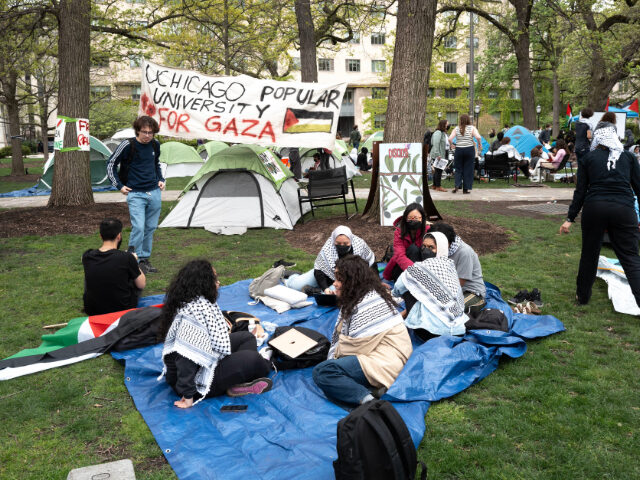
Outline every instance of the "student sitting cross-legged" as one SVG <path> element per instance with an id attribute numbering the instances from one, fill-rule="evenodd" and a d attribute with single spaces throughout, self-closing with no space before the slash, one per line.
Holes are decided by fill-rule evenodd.
<path id="1" fill-rule="evenodd" d="M 449 246 L 445 234 L 438 232 L 429 232 L 424 236 L 423 261 L 415 263 L 400 276 L 395 284 L 392 295 L 404 297 L 406 308 L 406 326 L 414 330 L 417 335 L 424 340 L 441 335 L 462 335 L 466 332 L 465 323 L 468 319 L 464 311 L 464 304 L 462 291 L 454 263 L 447 255 Z"/>
<path id="2" fill-rule="evenodd" d="M 316 366 L 313 371 L 313 379 L 329 399 L 347 404 L 362 404 L 382 394 L 395 380 L 412 352 L 411 342 L 402 318 L 398 312 L 388 290 L 363 259 L 352 254 L 336 261 L 335 285 L 338 304 L 340 310 L 331 340 L 331 345 L 327 360 Z"/>
<path id="3" fill-rule="evenodd" d="M 168 288 L 162 314 L 162 325 L 160 336 L 165 340 L 162 355 L 164 366 L 162 375 L 181 399 L 173 403 L 180 408 L 189 408 L 204 398 L 226 394 L 233 396 L 267 392 L 273 384 L 267 376 L 270 370 L 270 363 L 257 352 L 256 338 L 249 331 L 231 332 L 216 302 L 219 284 L 215 270 L 207 260 L 193 260 L 183 266 Z"/>

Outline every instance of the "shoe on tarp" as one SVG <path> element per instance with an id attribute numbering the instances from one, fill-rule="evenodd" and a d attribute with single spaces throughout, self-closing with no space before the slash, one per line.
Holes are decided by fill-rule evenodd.
<path id="1" fill-rule="evenodd" d="M 534 303 L 539 308 L 544 306 L 544 304 L 541 299 L 541 293 L 539 289 L 535 288 L 528 294 L 527 300 L 528 300 Z"/>
<path id="2" fill-rule="evenodd" d="M 289 268 L 297 266 L 295 262 L 288 262 L 282 259 L 281 259 L 273 263 L 273 268 L 275 268 L 279 266 L 284 266 L 285 268 Z"/>
<path id="3" fill-rule="evenodd" d="M 527 289 L 525 289 L 517 292 L 515 296 L 509 299 L 508 298 L 508 302 L 515 305 L 521 303 L 526 302 L 528 299 L 529 293 Z"/>
<path id="4" fill-rule="evenodd" d="M 250 394 L 259 394 L 264 393 L 270 390 L 273 385 L 271 379 L 265 377 L 263 378 L 259 378 L 252 381 L 235 385 L 229 388 L 226 392 L 228 396 L 235 397 L 242 396 Z"/>

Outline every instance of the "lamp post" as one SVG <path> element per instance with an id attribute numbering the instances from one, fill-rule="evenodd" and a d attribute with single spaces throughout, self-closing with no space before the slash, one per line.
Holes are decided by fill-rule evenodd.
<path id="1" fill-rule="evenodd" d="M 537 118 L 537 128 L 539 131 L 539 124 L 540 126 L 539 118 L 541 111 L 541 106 L 539 105 L 536 106 Z"/>
<path id="2" fill-rule="evenodd" d="M 479 104 L 476 104 L 474 109 L 476 120 L 476 129 L 478 126 L 479 116 L 480 110 L 481 108 Z"/>

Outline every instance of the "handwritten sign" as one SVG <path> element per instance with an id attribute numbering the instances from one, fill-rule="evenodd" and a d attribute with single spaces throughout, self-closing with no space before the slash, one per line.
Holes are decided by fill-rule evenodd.
<path id="1" fill-rule="evenodd" d="M 257 79 L 247 76 L 225 77 L 208 76 L 197 72 L 166 67 L 143 60 L 139 115 L 149 115 L 158 121 L 161 135 L 189 138 L 203 138 L 228 142 L 256 144 L 265 146 L 276 145 L 282 147 L 323 147 L 333 150 L 342 100 L 347 83 L 326 84 L 293 82 Z"/>
<path id="2" fill-rule="evenodd" d="M 79 118 L 76 123 L 77 139 L 77 143 L 80 151 L 90 151 L 89 126 L 89 120 L 85 119 Z"/>
<path id="3" fill-rule="evenodd" d="M 381 144 L 379 148 L 380 167 L 379 176 L 381 226 L 392 226 L 395 219 L 402 214 L 407 205 L 414 202 L 421 204 L 423 199 L 422 170 L 422 143 L 407 143 L 405 144 Z"/>
<path id="4" fill-rule="evenodd" d="M 90 151 L 89 124 L 89 119 L 75 118 L 57 115 L 56 128 L 54 136 L 54 150 L 63 152 L 68 151 Z M 64 146 L 64 139 L 66 127 L 68 123 L 76 124 L 77 146 Z"/>
<path id="5" fill-rule="evenodd" d="M 58 116 L 56 123 L 56 127 L 54 137 L 54 152 L 55 150 L 59 151 L 63 149 L 64 145 L 64 137 L 66 126 L 66 120 L 62 117 Z"/>

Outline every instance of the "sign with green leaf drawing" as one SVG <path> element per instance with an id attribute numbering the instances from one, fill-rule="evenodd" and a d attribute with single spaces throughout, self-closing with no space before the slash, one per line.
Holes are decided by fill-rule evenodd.
<path id="1" fill-rule="evenodd" d="M 408 143 L 402 144 L 397 143 L 393 144 L 381 144 L 379 150 L 381 160 L 379 173 L 381 226 L 392 226 L 395 219 L 401 215 L 407 205 L 414 202 L 422 204 L 423 196 L 422 176 L 421 172 L 422 166 L 422 145 L 418 143 Z"/>

